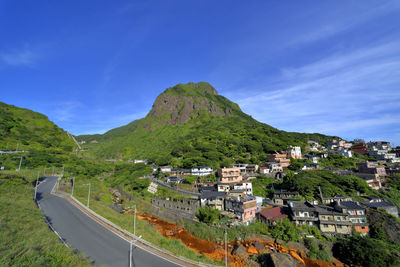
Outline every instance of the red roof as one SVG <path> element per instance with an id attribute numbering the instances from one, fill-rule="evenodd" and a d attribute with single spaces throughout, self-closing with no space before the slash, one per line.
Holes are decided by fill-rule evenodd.
<path id="1" fill-rule="evenodd" d="M 275 207 L 270 209 L 264 210 L 261 211 L 260 214 L 262 216 L 268 220 L 275 220 L 283 218 L 287 218 L 288 216 L 282 212 L 283 207 Z"/>

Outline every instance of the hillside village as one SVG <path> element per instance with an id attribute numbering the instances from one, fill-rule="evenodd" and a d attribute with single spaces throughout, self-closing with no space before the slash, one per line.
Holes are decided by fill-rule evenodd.
<path id="1" fill-rule="evenodd" d="M 290 146 L 287 150 L 271 154 L 268 161 L 259 165 L 239 163 L 215 170 L 209 166 L 196 166 L 189 169 L 181 169 L 168 166 L 156 166 L 143 159 L 136 159 L 130 162 L 134 164 L 142 163 L 150 165 L 155 173 L 145 177 L 153 179 L 147 191 L 155 194 L 160 187 L 173 190 L 181 195 L 177 200 L 172 197 L 161 198 L 157 196 L 152 199 L 153 210 L 165 209 L 172 214 L 175 221 L 183 220 L 196 221 L 196 213 L 199 208 L 210 207 L 219 211 L 221 216 L 229 218 L 229 225 L 247 225 L 252 222 L 259 221 L 273 226 L 278 219 L 287 218 L 296 225 L 316 226 L 323 234 L 334 235 L 350 235 L 354 231 L 363 235 L 367 235 L 369 231 L 369 223 L 367 217 L 368 210 L 381 210 L 398 218 L 398 209 L 396 205 L 380 197 L 358 193 L 357 200 L 345 195 L 324 196 L 319 187 L 319 198 L 308 199 L 295 191 L 272 187 L 270 197 L 258 196 L 254 194 L 253 185 L 259 176 L 270 177 L 279 182 L 293 170 L 297 173 L 313 170 L 325 170 L 342 175 L 352 175 L 363 179 L 370 188 L 382 191 L 386 189 L 386 176 L 400 174 L 400 148 L 392 149 L 389 142 L 371 142 L 365 143 L 362 139 L 351 142 L 333 139 L 324 146 L 311 139 L 303 150 L 298 146 Z M 357 168 L 324 168 L 319 165 L 322 159 L 327 159 L 334 154 L 346 158 L 358 157 Z M 294 164 L 296 168 L 291 168 Z"/>

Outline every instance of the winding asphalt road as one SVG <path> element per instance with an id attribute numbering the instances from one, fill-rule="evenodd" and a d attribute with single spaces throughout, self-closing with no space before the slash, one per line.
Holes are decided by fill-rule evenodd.
<path id="1" fill-rule="evenodd" d="M 101 225 L 90 218 L 65 199 L 49 194 L 56 183 L 58 177 L 47 177 L 44 181 L 38 185 L 37 192 L 37 201 L 48 220 L 51 225 L 66 243 L 81 253 L 93 260 L 93 264 L 121 267 L 129 267 L 129 250 L 130 246 L 128 242 L 105 228 Z M 139 267 L 152 267 L 159 266 L 174 267 L 179 266 L 144 250 L 138 247 L 134 247 L 133 252 L 133 262 L 132 266 Z"/>

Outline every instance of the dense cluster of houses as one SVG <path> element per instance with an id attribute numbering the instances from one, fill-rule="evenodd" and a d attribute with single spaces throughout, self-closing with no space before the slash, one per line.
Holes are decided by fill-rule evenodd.
<path id="1" fill-rule="evenodd" d="M 398 217 L 398 208 L 394 205 L 374 197 L 366 197 L 364 202 L 355 202 L 351 197 L 339 196 L 327 198 L 321 197 L 321 201 L 302 201 L 298 192 L 291 192 L 283 190 L 275 190 L 271 200 L 267 200 L 260 197 L 253 196 L 252 179 L 256 178 L 257 173 L 270 176 L 283 173 L 284 169 L 290 165 L 290 158 L 297 159 L 306 159 L 312 162 L 304 166 L 303 170 L 319 169 L 318 162 L 322 159 L 327 158 L 330 153 L 341 154 L 346 157 L 353 157 L 353 152 L 374 157 L 378 161 L 368 161 L 357 164 L 358 171 L 350 170 L 332 170 L 341 175 L 352 174 L 365 180 L 369 186 L 375 189 L 383 188 L 385 175 L 400 173 L 400 167 L 393 166 L 389 168 L 382 165 L 383 161 L 387 163 L 393 163 L 398 162 L 400 151 L 393 151 L 388 142 L 372 142 L 366 143 L 358 139 L 355 144 L 335 139 L 327 142 L 326 148 L 317 142 L 309 140 L 306 150 L 311 152 L 303 155 L 300 146 L 290 146 L 287 150 L 280 153 L 276 152 L 268 157 L 268 161 L 261 165 L 237 163 L 228 168 L 223 168 L 216 170 L 208 166 L 196 166 L 189 169 L 178 169 L 167 166 L 159 167 L 152 165 L 154 171 L 168 174 L 167 183 L 179 183 L 188 175 L 203 177 L 216 174 L 218 182 L 197 183 L 197 200 L 193 201 L 193 194 L 190 203 L 196 203 L 196 207 L 190 207 L 190 214 L 194 216 L 196 208 L 208 206 L 216 209 L 237 223 L 244 224 L 257 220 L 273 225 L 279 219 L 288 218 L 297 225 L 317 226 L 325 234 L 340 234 L 347 235 L 354 231 L 364 234 L 369 233 L 369 227 L 366 215 L 367 208 L 372 209 L 383 210 Z M 152 183 L 148 191 L 156 192 L 156 185 Z M 147 164 L 146 160 L 136 160 L 133 162 Z M 163 209 L 169 200 L 162 200 Z M 162 201 L 158 198 L 153 204 Z M 177 204 L 168 206 L 173 209 Z M 264 208 L 267 201 L 268 208 Z"/>
<path id="2" fill-rule="evenodd" d="M 298 192 L 293 192 L 282 190 L 275 190 L 271 203 L 275 207 L 262 210 L 256 215 L 259 220 L 273 226 L 279 218 L 288 218 L 297 225 L 305 225 L 318 227 L 322 233 L 331 234 L 340 234 L 345 235 L 350 234 L 355 231 L 361 234 L 367 234 L 369 231 L 369 225 L 367 219 L 366 208 L 370 208 L 379 210 L 383 210 L 392 215 L 398 217 L 398 210 L 395 205 L 384 201 L 376 197 L 365 196 L 365 201 L 361 202 L 353 201 L 351 197 L 345 196 L 336 196 L 328 198 L 322 198 L 320 204 L 316 201 L 301 201 Z"/>

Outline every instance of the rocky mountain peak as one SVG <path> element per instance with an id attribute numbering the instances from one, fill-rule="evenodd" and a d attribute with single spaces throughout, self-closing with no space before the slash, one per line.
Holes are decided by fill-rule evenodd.
<path id="1" fill-rule="evenodd" d="M 177 84 L 176 86 L 168 88 L 161 94 L 156 99 L 151 110 L 148 114 L 146 118 L 152 118 L 157 120 L 161 124 L 171 124 L 178 125 L 183 124 L 190 120 L 198 117 L 202 115 L 221 116 L 229 116 L 235 111 L 241 111 L 238 105 L 219 95 L 217 91 L 213 86 L 206 82 L 202 82 L 196 83 L 190 82 L 186 84 Z"/>

